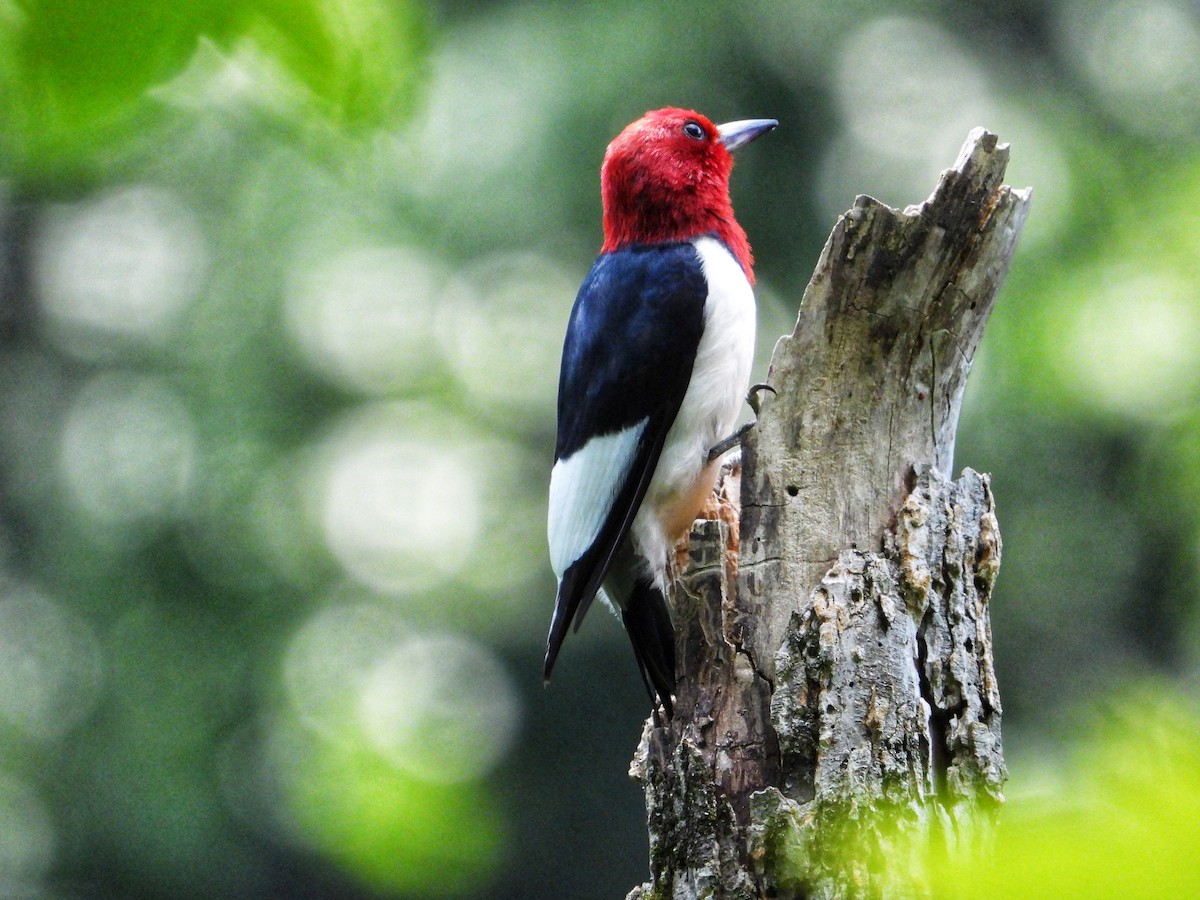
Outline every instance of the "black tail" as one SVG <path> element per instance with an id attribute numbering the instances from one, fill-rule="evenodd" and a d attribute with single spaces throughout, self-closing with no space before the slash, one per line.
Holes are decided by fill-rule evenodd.
<path id="1" fill-rule="evenodd" d="M 657 695 L 665 710 L 668 720 L 673 716 L 673 695 L 675 688 L 675 633 L 664 596 L 649 578 L 639 575 L 627 602 L 622 610 L 623 623 L 630 638 L 637 661 L 648 690 Z"/>

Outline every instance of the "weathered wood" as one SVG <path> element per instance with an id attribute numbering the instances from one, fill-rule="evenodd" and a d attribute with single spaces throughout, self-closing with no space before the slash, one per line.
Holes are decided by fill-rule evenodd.
<path id="1" fill-rule="evenodd" d="M 977 128 L 928 201 L 900 213 L 864 196 L 837 222 L 804 295 L 795 331 L 775 347 L 769 380 L 774 387 L 743 447 L 741 466 L 724 470 L 710 521 L 697 522 L 673 599 L 681 659 L 675 718 L 667 728 L 648 725 L 632 770 L 646 789 L 651 837 L 651 879 L 629 897 L 888 896 L 911 873 L 898 859 L 920 863 L 922 841 L 954 842 L 1000 801 L 1004 772 L 1000 738 L 1000 704 L 992 664 L 988 604 L 1000 557 L 999 533 L 987 478 L 968 470 L 958 482 L 950 482 L 956 426 L 966 377 L 1029 207 L 1030 193 L 1001 185 L 1009 148 Z"/>

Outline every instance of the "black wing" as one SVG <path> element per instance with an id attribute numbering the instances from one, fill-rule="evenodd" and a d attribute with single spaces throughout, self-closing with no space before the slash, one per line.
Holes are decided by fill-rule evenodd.
<path id="1" fill-rule="evenodd" d="M 703 327 L 707 287 L 698 253 L 690 242 L 627 248 L 599 257 L 581 287 L 573 309 L 564 346 L 558 401 L 558 433 L 555 466 L 575 459 L 575 477 L 550 503 L 570 513 L 572 501 L 593 502 L 598 495 L 615 498 L 597 531 L 580 547 L 558 548 L 558 556 L 570 561 L 563 571 L 548 639 L 544 673 L 547 679 L 572 620 L 577 629 L 626 537 L 652 478 L 666 438 L 687 390 Z M 617 472 L 598 458 L 594 466 L 587 455 L 597 438 L 632 432 L 641 425 L 634 448 Z M 552 555 L 557 536 L 551 533 Z"/>

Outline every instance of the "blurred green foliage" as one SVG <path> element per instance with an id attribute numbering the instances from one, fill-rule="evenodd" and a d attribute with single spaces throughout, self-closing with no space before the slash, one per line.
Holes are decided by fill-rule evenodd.
<path id="1" fill-rule="evenodd" d="M 739 157 L 733 195 L 757 254 L 761 377 L 775 337 L 791 328 L 798 300 L 834 218 L 864 192 L 901 207 L 925 197 L 971 127 L 982 123 L 1012 143 L 1011 183 L 1034 186 L 1034 212 L 975 365 L 959 434 L 958 463 L 992 473 L 1006 549 L 992 616 L 1013 788 L 994 864 L 972 860 L 998 895 L 1104 895 L 1091 847 L 1145 879 L 1108 882 L 1141 897 L 1195 891 L 1172 862 L 1195 848 L 1175 825 L 1197 804 L 1189 694 L 1200 648 L 1200 257 L 1193 214 L 1200 192 L 1200 15 L 1187 4 L 1029 0 L 1012 3 L 637 2 L 424 4 L 394 0 L 183 0 L 173 3 L 0 0 L 0 659 L 0 893 L 127 897 L 618 897 L 645 876 L 642 798 L 624 773 L 647 706 L 619 626 L 601 617 L 574 639 L 548 692 L 536 676 L 553 590 L 543 542 L 558 352 L 573 293 L 599 242 L 598 165 L 607 140 L 646 108 L 685 103 L 721 120 L 772 115 L 782 127 Z M 1090 729 L 1078 713 L 1117 690 L 1119 716 Z"/>
<path id="2" fill-rule="evenodd" d="M 1015 781 L 1012 799 L 1001 820 L 994 848 L 958 861 L 937 874 L 935 892 L 940 896 L 972 896 L 984 898 L 1025 898 L 1030 896 L 1152 898 L 1189 897 L 1200 893 L 1200 837 L 1193 826 L 1200 811 L 1200 722 L 1195 697 L 1158 684 L 1119 693 L 1099 706 L 1091 721 L 1082 722 L 1073 752 L 1057 770 L 1043 765 Z"/>
<path id="3" fill-rule="evenodd" d="M 307 831 L 318 847 L 380 893 L 434 897 L 470 895 L 499 868 L 502 825 L 496 803 L 487 790 L 476 784 L 438 784 L 413 775 L 397 775 L 394 767 L 377 755 L 352 742 L 343 746 L 315 745 L 312 755 L 293 761 L 288 769 L 292 789 L 287 799 L 299 826 Z"/>
<path id="4" fill-rule="evenodd" d="M 999 817 L 946 816 L 923 824 L 918 811 L 908 805 L 821 811 L 822 823 L 815 836 L 790 840 L 786 830 L 777 838 L 775 870 L 799 880 L 782 889 L 804 892 L 804 878 L 815 870 L 841 884 L 871 884 L 870 896 L 976 897 L 997 900 L 1036 897 L 1167 898 L 1195 896 L 1200 888 L 1200 839 L 1193 825 L 1200 810 L 1200 710 L 1194 696 L 1162 683 L 1150 682 L 1115 694 L 1079 719 L 1073 747 L 1065 754 L 1050 755 L 1015 774 Z M 863 858 L 867 846 L 876 848 L 876 857 Z"/>
<path id="5" fill-rule="evenodd" d="M 322 124 L 356 132 L 395 126 L 414 110 L 428 47 L 426 10 L 416 2 L 309 0 L 127 0 L 13 0 L 0 8 L 0 162 L 7 170 L 51 184 L 65 175 L 96 174 L 136 143 L 177 122 L 154 96 L 177 78 L 188 80 L 188 68 L 232 64 L 261 80 L 259 100 L 293 126 Z M 191 72 L 192 82 L 213 73 Z M 216 88 L 238 88 L 228 81 Z"/>

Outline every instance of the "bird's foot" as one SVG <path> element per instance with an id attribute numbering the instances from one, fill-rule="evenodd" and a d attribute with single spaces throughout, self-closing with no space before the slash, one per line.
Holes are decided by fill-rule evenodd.
<path id="1" fill-rule="evenodd" d="M 734 447 L 740 445 L 743 438 L 755 424 L 754 422 L 748 422 L 731 435 L 711 447 L 708 453 L 707 462 L 712 463 Z"/>
<path id="2" fill-rule="evenodd" d="M 750 422 L 745 424 L 734 433 L 711 447 L 708 453 L 707 462 L 711 463 L 734 447 L 740 445 L 744 437 L 756 422 Z M 761 406 L 758 397 L 761 392 L 768 391 L 772 394 L 777 394 L 776 390 L 767 383 L 759 383 L 752 386 L 747 393 L 746 400 L 756 415 L 759 415 Z"/>
<path id="3" fill-rule="evenodd" d="M 770 385 L 766 383 L 758 383 L 751 386 L 746 397 L 746 401 L 754 413 L 756 417 L 760 414 L 761 408 L 761 402 L 758 395 L 764 391 L 768 391 L 773 395 L 777 395 L 777 391 Z"/>

